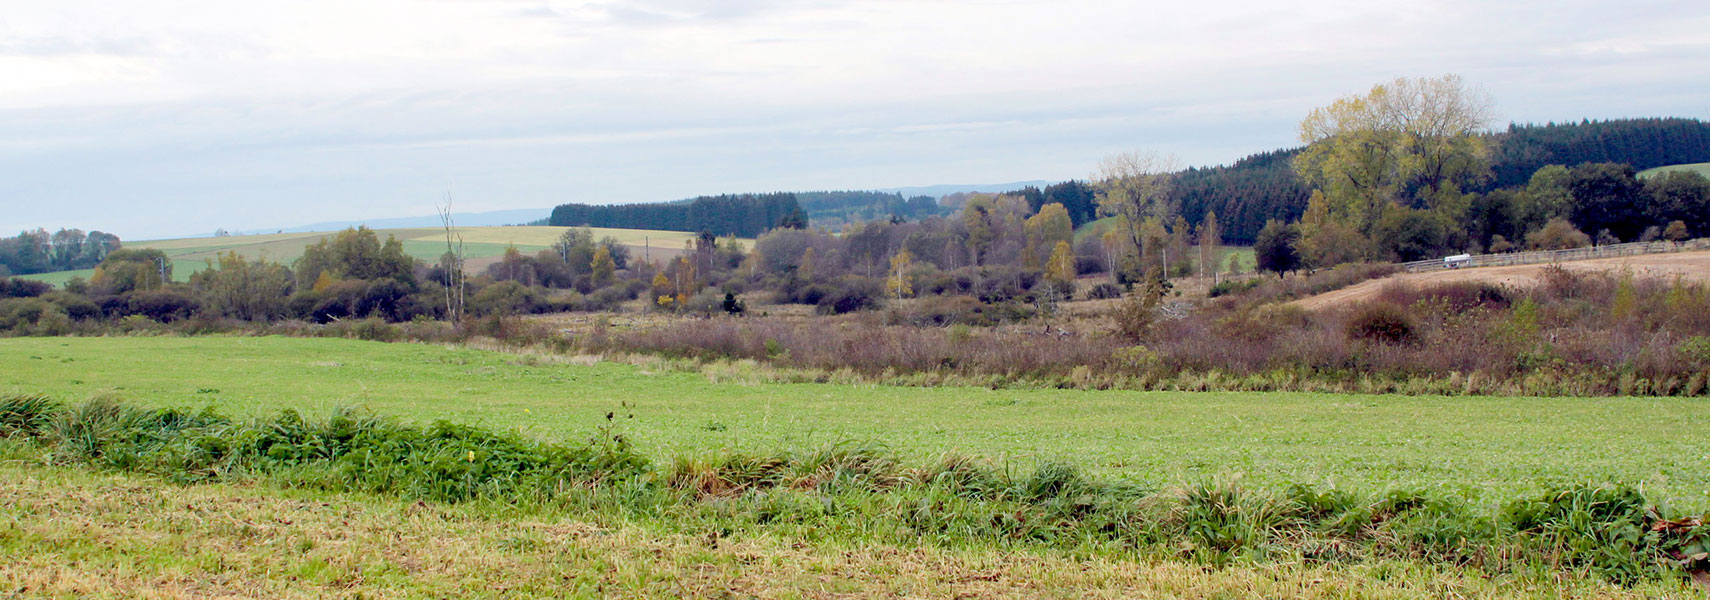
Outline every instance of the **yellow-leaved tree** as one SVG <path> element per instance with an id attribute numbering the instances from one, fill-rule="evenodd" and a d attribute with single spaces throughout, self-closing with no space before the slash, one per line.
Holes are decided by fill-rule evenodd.
<path id="1" fill-rule="evenodd" d="M 913 295 L 911 270 L 913 261 L 911 253 L 905 248 L 900 250 L 891 258 L 886 283 L 886 292 L 888 296 L 898 299 Z"/>
<path id="2" fill-rule="evenodd" d="M 1455 205 L 1463 200 L 1462 186 L 1488 175 L 1489 147 L 1481 134 L 1493 120 L 1490 99 L 1481 91 L 1466 85 L 1458 75 L 1446 75 L 1435 78 L 1400 78 L 1373 86 L 1367 93 L 1347 96 L 1312 111 L 1301 123 L 1299 140 L 1308 146 L 1294 159 L 1294 168 L 1310 185 L 1324 193 L 1329 219 L 1369 236 L 1390 205 L 1412 204 L 1414 200 L 1433 209 Z"/>

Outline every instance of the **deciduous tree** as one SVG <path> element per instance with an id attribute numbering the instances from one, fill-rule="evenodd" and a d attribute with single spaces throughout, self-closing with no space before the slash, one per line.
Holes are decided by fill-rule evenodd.
<path id="1" fill-rule="evenodd" d="M 1127 223 L 1127 242 L 1136 255 L 1143 255 L 1144 249 L 1142 224 L 1152 218 L 1162 223 L 1173 218 L 1178 210 L 1171 195 L 1171 188 L 1175 174 L 1179 169 L 1179 160 L 1173 156 L 1150 151 L 1121 153 L 1106 157 L 1100 164 L 1096 176 L 1099 193 L 1097 198 L 1099 215 L 1119 217 Z M 1168 257 L 1164 256 L 1162 260 L 1167 263 Z"/>
<path id="2" fill-rule="evenodd" d="M 1333 216 L 1368 234 L 1382 216 L 1385 206 L 1414 199 L 1433 208 L 1449 197 L 1458 197 L 1465 184 L 1487 175 L 1489 150 L 1481 133 L 1492 121 L 1489 98 L 1453 74 L 1437 78 L 1398 79 L 1375 86 L 1365 94 L 1348 96 L 1312 111 L 1300 126 L 1300 141 L 1308 145 L 1294 161 L 1295 168 L 1308 183 L 1324 191 L 1331 202 Z"/>

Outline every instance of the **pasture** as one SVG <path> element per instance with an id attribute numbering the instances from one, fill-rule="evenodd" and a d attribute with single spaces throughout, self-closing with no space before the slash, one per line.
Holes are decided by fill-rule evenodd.
<path id="1" fill-rule="evenodd" d="M 1642 179 L 1647 179 L 1664 172 L 1675 171 L 1686 171 L 1695 172 L 1706 177 L 1710 177 L 1710 163 L 1693 163 L 1687 164 L 1671 165 L 1647 169 L 1638 173 L 1637 176 Z"/>
<path id="2" fill-rule="evenodd" d="M 924 459 L 949 451 L 985 456 L 1022 469 L 1049 460 L 1070 461 L 1095 474 L 1158 489 L 1221 477 L 1236 477 L 1259 488 L 1318 482 L 1357 489 L 1422 488 L 1488 503 L 1523 496 L 1553 484 L 1625 482 L 1680 509 L 1710 509 L 1710 472 L 1701 467 L 1710 456 L 1710 405 L 1698 399 L 1423 397 L 1267 393 L 1189 393 L 961 388 L 909 388 L 862 385 L 758 383 L 733 365 L 719 381 L 661 363 L 625 364 L 582 358 L 484 351 L 431 345 L 268 337 L 125 337 L 0 339 L 0 393 L 44 393 L 69 402 L 109 393 L 131 404 L 196 408 L 208 405 L 235 416 L 268 414 L 287 407 L 322 416 L 340 407 L 359 407 L 416 422 L 447 419 L 553 439 L 579 439 L 606 422 L 608 413 L 643 452 L 662 457 L 726 448 L 753 451 L 809 448 L 846 440 L 878 442 L 905 458 Z"/>
<path id="3" fill-rule="evenodd" d="M 125 248 L 159 249 L 172 259 L 174 280 L 184 281 L 224 253 L 233 252 L 249 260 L 263 259 L 289 265 L 302 255 L 305 248 L 337 233 L 331 231 L 127 241 L 123 244 Z M 471 270 L 485 268 L 512 246 L 527 255 L 549 248 L 569 228 L 548 226 L 515 226 L 511 227 L 475 227 L 459 228 L 463 241 L 463 248 Z M 695 234 L 687 232 L 593 228 L 595 240 L 610 236 L 631 248 L 633 256 L 640 257 L 650 253 L 654 258 L 676 255 Z M 444 230 L 437 228 L 375 229 L 382 242 L 389 236 L 399 239 L 407 255 L 431 263 L 436 261 L 447 251 Z M 90 278 L 93 269 L 27 275 L 22 277 L 62 285 L 73 277 Z"/>

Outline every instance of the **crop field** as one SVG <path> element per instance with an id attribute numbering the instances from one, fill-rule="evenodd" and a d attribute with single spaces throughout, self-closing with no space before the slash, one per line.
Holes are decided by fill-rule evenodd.
<path id="1" fill-rule="evenodd" d="M 1671 171 L 1687 171 L 1696 172 L 1706 177 L 1710 177 L 1710 163 L 1693 163 L 1689 164 L 1672 165 L 1647 169 L 1636 175 L 1641 178 L 1649 178 L 1661 173 Z"/>
<path id="2" fill-rule="evenodd" d="M 132 337 L 128 338 L 19 338 L 0 340 L 0 393 L 44 393 L 69 402 L 109 393 L 132 405 L 215 408 L 233 416 L 262 415 L 288 408 L 323 416 L 341 407 L 358 407 L 420 423 L 442 418 L 549 439 L 580 439 L 606 422 L 608 412 L 643 452 L 660 457 L 723 448 L 757 451 L 810 448 L 840 441 L 874 441 L 905 457 L 923 459 L 949 451 L 986 456 L 1021 469 L 1045 460 L 1071 461 L 1098 475 L 1128 480 L 1156 489 L 1227 476 L 1264 488 L 1311 482 L 1363 489 L 1429 489 L 1481 502 L 1495 502 L 1559 484 L 1624 482 L 1682 509 L 1710 509 L 1710 446 L 1710 405 L 1697 399 L 1424 397 L 1262 393 L 1192 393 L 893 387 L 860 385 L 746 383 L 738 365 L 717 377 L 653 366 L 410 344 L 267 337 Z"/>
<path id="3" fill-rule="evenodd" d="M 235 252 L 247 259 L 264 259 L 289 265 L 303 254 L 305 248 L 337 233 L 333 231 L 131 241 L 124 242 L 124 248 L 160 249 L 173 260 L 174 279 L 184 281 L 226 252 Z M 483 267 L 513 246 L 525 254 L 532 254 L 550 247 L 568 228 L 547 226 L 518 226 L 514 227 L 480 227 L 460 228 L 464 251 L 472 270 Z M 650 249 L 654 257 L 675 255 L 696 234 L 685 232 L 593 228 L 594 238 L 599 239 L 609 236 L 632 248 L 635 256 L 641 256 Z M 397 237 L 407 255 L 429 262 L 436 261 L 446 250 L 444 230 L 436 228 L 375 229 L 382 241 L 388 236 Z M 92 269 L 28 275 L 23 277 L 61 285 L 73 277 L 89 278 L 94 273 Z"/>

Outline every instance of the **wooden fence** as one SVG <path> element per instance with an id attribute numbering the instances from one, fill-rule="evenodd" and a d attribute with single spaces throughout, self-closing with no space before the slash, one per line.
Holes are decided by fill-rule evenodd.
<path id="1" fill-rule="evenodd" d="M 1410 262 L 1401 264 L 1409 272 L 1420 272 L 1454 268 L 1467 268 L 1564 262 L 1638 255 L 1710 249 L 1710 237 L 1680 242 L 1661 241 L 1614 244 L 1564 250 L 1552 250 L 1473 255 L 1453 266 L 1442 258 Z"/>

